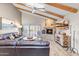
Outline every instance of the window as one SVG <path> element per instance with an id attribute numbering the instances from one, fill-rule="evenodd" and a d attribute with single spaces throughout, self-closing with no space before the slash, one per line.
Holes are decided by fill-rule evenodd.
<path id="1" fill-rule="evenodd" d="M 23 34 L 26 36 L 33 36 L 31 37 L 36 36 L 39 34 L 36 32 L 41 31 L 41 26 L 39 25 L 25 25 L 23 28 Z"/>

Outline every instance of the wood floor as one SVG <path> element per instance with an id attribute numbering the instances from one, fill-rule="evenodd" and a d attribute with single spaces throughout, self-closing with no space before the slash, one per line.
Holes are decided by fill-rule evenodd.
<path id="1" fill-rule="evenodd" d="M 77 56 L 79 55 L 75 53 L 71 53 L 71 51 L 66 51 L 65 49 L 55 42 L 53 41 L 55 40 L 51 40 L 50 43 L 50 56 Z"/>

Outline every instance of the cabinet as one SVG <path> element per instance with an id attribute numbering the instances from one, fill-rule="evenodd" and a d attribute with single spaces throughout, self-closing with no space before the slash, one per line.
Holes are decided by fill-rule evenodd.
<path id="1" fill-rule="evenodd" d="M 70 37 L 69 36 L 64 34 L 59 34 L 61 35 L 56 35 L 56 37 L 55 41 L 62 46 L 62 47 L 67 48 L 70 46 Z"/>
<path id="2" fill-rule="evenodd" d="M 56 23 L 56 27 L 55 25 L 56 29 L 55 37 L 57 38 L 54 40 L 62 46 L 66 48 L 69 47 L 70 41 L 68 33 L 69 33 L 69 21 L 66 20 L 60 23 Z"/>
<path id="3" fill-rule="evenodd" d="M 63 35 L 63 47 L 69 47 L 70 45 L 70 37 L 66 35 Z"/>
<path id="4" fill-rule="evenodd" d="M 55 39 L 56 42 L 62 46 L 63 46 L 63 35 L 60 35 L 56 34 Z"/>

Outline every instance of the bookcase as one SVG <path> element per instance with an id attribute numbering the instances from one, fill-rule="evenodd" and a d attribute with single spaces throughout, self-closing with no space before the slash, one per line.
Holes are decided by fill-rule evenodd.
<path id="1" fill-rule="evenodd" d="M 61 23 L 56 23 L 56 30 L 55 37 L 55 41 L 62 46 L 66 48 L 68 48 L 70 42 L 70 38 L 68 34 L 66 33 L 69 32 L 69 22 L 67 23 L 63 22 Z"/>

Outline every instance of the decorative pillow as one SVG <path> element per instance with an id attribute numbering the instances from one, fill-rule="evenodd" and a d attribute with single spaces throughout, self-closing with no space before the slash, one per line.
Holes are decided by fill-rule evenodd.
<path id="1" fill-rule="evenodd" d="M 11 34 L 10 33 L 9 37 L 12 41 L 13 40 L 16 38 Z"/>
<path id="2" fill-rule="evenodd" d="M 0 36 L 0 40 L 2 40 L 3 39 L 1 34 Z"/>
<path id="3" fill-rule="evenodd" d="M 24 37 L 23 40 L 28 40 L 27 37 Z"/>
<path id="4" fill-rule="evenodd" d="M 16 38 L 20 36 L 19 35 L 18 33 L 15 33 L 15 36 Z"/>

